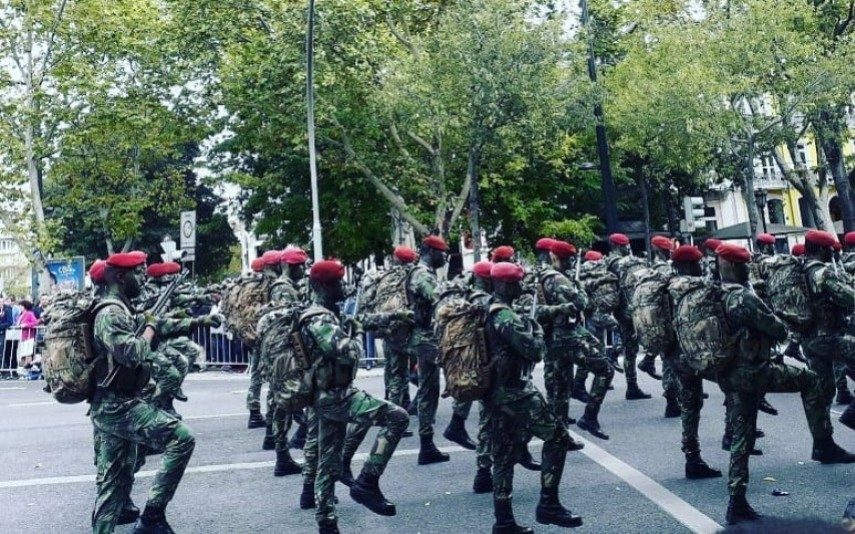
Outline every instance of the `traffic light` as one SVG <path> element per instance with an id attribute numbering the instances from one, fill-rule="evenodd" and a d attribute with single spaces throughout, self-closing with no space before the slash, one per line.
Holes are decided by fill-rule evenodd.
<path id="1" fill-rule="evenodd" d="M 704 199 L 701 197 L 691 197 L 687 196 L 683 198 L 684 216 L 686 223 L 687 232 L 694 232 L 700 222 L 704 221 L 705 215 Z"/>

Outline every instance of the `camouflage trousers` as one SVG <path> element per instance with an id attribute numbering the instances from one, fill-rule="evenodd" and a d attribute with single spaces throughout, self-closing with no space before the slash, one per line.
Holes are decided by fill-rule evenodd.
<path id="1" fill-rule="evenodd" d="M 835 382 L 835 386 L 838 392 L 848 390 L 848 381 L 846 372 L 847 364 L 840 360 L 835 360 L 833 363 L 833 367 Z"/>
<path id="2" fill-rule="evenodd" d="M 432 332 L 419 329 L 415 329 L 411 337 L 408 351 L 416 356 L 418 364 L 418 392 L 416 397 L 418 404 L 419 436 L 434 436 L 433 427 L 438 406 L 440 390 L 440 371 L 437 363 L 438 353 L 438 347 L 435 337 Z"/>
<path id="3" fill-rule="evenodd" d="M 322 392 L 314 405 L 318 421 L 318 458 L 317 471 L 315 479 L 316 519 L 319 525 L 335 525 L 337 521 L 334 499 L 334 483 L 340 478 L 343 447 L 348 423 L 352 423 L 358 428 L 369 428 L 374 425 L 382 427 L 364 464 L 362 470 L 366 474 L 378 477 L 382 475 L 403 434 L 409 423 L 409 418 L 405 410 L 393 403 L 375 398 L 364 392 L 351 387 L 336 391 Z"/>
<path id="4" fill-rule="evenodd" d="M 492 402 L 488 405 L 491 412 L 491 436 L 492 440 L 494 500 L 506 501 L 511 499 L 513 487 L 513 473 L 518 453 L 518 445 L 522 436 L 535 435 L 544 441 L 542 453 L 541 484 L 543 488 L 558 488 L 563 472 L 570 439 L 565 427 L 555 416 L 553 411 L 539 392 L 533 392 L 532 394 L 509 402 L 496 403 Z"/>
<path id="5" fill-rule="evenodd" d="M 614 371 L 607 361 L 602 343 L 588 330 L 580 325 L 568 332 L 556 332 L 548 347 L 544 365 L 544 379 L 549 403 L 559 420 L 565 422 L 568 416 L 569 402 L 573 381 L 573 364 L 580 370 L 594 375 L 590 395 L 595 405 L 601 405 L 614 376 Z"/>
<path id="6" fill-rule="evenodd" d="M 404 400 L 405 392 L 409 387 L 408 381 L 409 361 L 409 356 L 404 345 L 391 340 L 387 340 L 384 345 L 386 360 L 384 370 L 384 378 L 386 394 L 386 399 L 399 406 L 404 406 L 405 398 Z"/>
<path id="7" fill-rule="evenodd" d="M 626 317 L 624 313 L 618 312 L 615 316 L 618 323 L 622 346 L 623 347 L 624 359 L 623 365 L 626 379 L 628 384 L 633 383 L 637 383 L 637 376 L 636 363 L 639 346 L 638 338 L 633 325 L 631 317 Z"/>
<path id="8" fill-rule="evenodd" d="M 184 378 L 179 369 L 173 362 L 172 356 L 175 356 L 175 351 L 165 351 L 159 347 L 155 353 L 150 366 L 151 374 L 151 381 L 144 389 L 143 397 L 159 408 L 164 406 L 169 400 L 173 399 L 175 395 L 180 389 Z"/>
<path id="9" fill-rule="evenodd" d="M 745 495 L 749 479 L 749 459 L 755 433 L 759 399 L 767 392 L 776 393 L 800 393 L 809 429 L 814 440 L 826 438 L 832 435 L 832 428 L 828 410 L 824 400 L 819 377 L 812 371 L 788 365 L 770 362 L 759 364 L 736 365 L 720 374 L 719 384 L 726 397 L 728 425 L 732 428 L 732 440 L 728 487 L 731 495 Z"/>
<path id="10" fill-rule="evenodd" d="M 663 355 L 662 360 L 662 376 L 663 396 L 667 398 L 679 400 L 680 394 L 680 382 L 676 372 L 676 361 Z"/>
<path id="11" fill-rule="evenodd" d="M 491 469 L 493 465 L 491 432 L 492 430 L 492 413 L 485 401 L 479 401 L 479 411 L 478 430 L 476 440 L 476 465 L 478 468 Z"/>
<path id="12" fill-rule="evenodd" d="M 841 334 L 839 335 L 818 335 L 805 338 L 802 342 L 802 347 L 809 364 L 810 369 L 817 374 L 820 384 L 820 389 L 827 408 L 830 409 L 836 390 L 834 371 L 834 362 L 838 361 L 851 366 L 855 366 L 855 336 Z"/>
<path id="13" fill-rule="evenodd" d="M 311 406 L 305 410 L 306 416 L 307 433 L 303 451 L 304 459 L 302 473 L 304 484 L 314 484 L 317 476 L 319 450 L 318 449 L 318 418 L 317 413 Z"/>
<path id="14" fill-rule="evenodd" d="M 452 411 L 454 415 L 461 418 L 465 420 L 469 417 L 473 403 L 470 401 L 466 402 L 462 402 L 454 400 L 452 404 Z"/>
<path id="15" fill-rule="evenodd" d="M 131 491 L 139 446 L 163 454 L 161 465 L 149 491 L 147 506 L 163 509 L 170 502 L 181 479 L 195 447 L 195 439 L 189 428 L 177 419 L 138 398 L 118 397 L 106 392 L 102 398 L 96 398 L 91 407 L 91 416 L 93 424 L 100 433 L 100 448 L 98 452 L 98 466 L 100 482 L 93 515 L 93 533 L 113 532 L 117 518 Z"/>
<path id="16" fill-rule="evenodd" d="M 249 369 L 250 375 L 250 383 L 246 398 L 246 408 L 250 411 L 260 410 L 261 406 L 260 396 L 263 383 L 262 371 L 259 366 L 259 355 L 257 349 L 250 349 L 249 353 L 250 363 Z"/>
<path id="17" fill-rule="evenodd" d="M 682 451 L 687 454 L 700 452 L 699 435 L 700 416 L 703 405 L 703 380 L 716 381 L 716 377 L 709 373 L 699 373 L 679 362 L 676 356 L 672 357 L 666 357 L 663 361 L 669 362 L 666 368 L 670 367 L 676 378 L 678 399 L 681 411 L 682 443 Z"/>

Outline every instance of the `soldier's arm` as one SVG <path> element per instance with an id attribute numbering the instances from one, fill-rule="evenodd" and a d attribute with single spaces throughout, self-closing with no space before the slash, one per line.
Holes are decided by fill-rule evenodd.
<path id="1" fill-rule="evenodd" d="M 162 318 L 157 321 L 156 328 L 158 335 L 165 337 L 180 335 L 188 335 L 193 325 L 193 320 L 189 318 Z"/>
<path id="2" fill-rule="evenodd" d="M 550 290 L 556 297 L 557 301 L 563 304 L 569 304 L 573 306 L 576 311 L 583 311 L 589 307 L 589 300 L 584 290 L 567 279 L 563 278 L 552 282 Z M 564 313 L 568 313 L 565 308 Z"/>
<path id="3" fill-rule="evenodd" d="M 850 278 L 833 272 L 829 267 L 823 279 L 823 288 L 825 293 L 835 305 L 850 311 L 855 307 L 855 288 Z"/>
<path id="4" fill-rule="evenodd" d="M 94 324 L 94 335 L 110 353 L 115 361 L 127 367 L 133 368 L 146 361 L 152 360 L 154 354 L 151 348 L 150 341 L 142 336 L 136 336 L 137 324 L 133 317 L 116 306 L 108 306 L 99 313 Z"/>
<path id="5" fill-rule="evenodd" d="M 417 271 L 413 276 L 410 283 L 410 289 L 412 293 L 432 303 L 435 303 L 437 299 L 436 288 L 437 290 L 437 280 L 432 276 L 423 271 Z"/>
<path id="6" fill-rule="evenodd" d="M 787 336 L 787 330 L 785 325 L 758 296 L 748 291 L 739 291 L 728 294 L 727 303 L 732 322 L 735 326 L 742 325 L 765 334 L 776 341 L 784 341 Z"/>
<path id="7" fill-rule="evenodd" d="M 495 330 L 499 336 L 519 354 L 530 361 L 537 363 L 542 360 L 545 347 L 542 330 L 536 325 L 533 333 L 529 333 L 529 325 L 518 315 L 510 310 L 504 309 L 497 312 L 494 321 Z"/>
<path id="8" fill-rule="evenodd" d="M 409 310 L 401 310 L 401 311 L 382 313 L 358 313 L 356 318 L 362 325 L 366 331 L 374 331 L 398 323 L 402 323 L 412 319 L 412 312 Z"/>
<path id="9" fill-rule="evenodd" d="M 356 338 L 352 338 L 337 324 L 327 316 L 321 316 L 309 322 L 304 330 L 312 339 L 321 359 L 329 361 L 351 365 L 357 363 L 362 358 L 362 345 Z"/>

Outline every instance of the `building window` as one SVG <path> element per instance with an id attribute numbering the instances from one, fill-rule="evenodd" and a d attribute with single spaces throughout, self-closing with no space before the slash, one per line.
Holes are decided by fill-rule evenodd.
<path id="1" fill-rule="evenodd" d="M 810 166 L 806 145 L 800 141 L 797 146 L 798 157 L 801 163 L 806 166 Z"/>
<path id="2" fill-rule="evenodd" d="M 783 201 L 779 199 L 770 199 L 767 203 L 769 222 L 773 224 L 785 224 L 784 215 L 784 210 Z"/>
<path id="3" fill-rule="evenodd" d="M 799 210 L 801 217 L 802 226 L 816 228 L 816 223 L 814 219 L 812 210 L 810 209 L 808 201 L 803 197 L 798 198 Z"/>
<path id="4" fill-rule="evenodd" d="M 776 178 L 776 164 L 772 155 L 765 155 L 760 158 L 761 170 L 764 180 L 772 180 Z"/>
<path id="5" fill-rule="evenodd" d="M 836 195 L 829 200 L 829 211 L 831 218 L 832 222 L 841 221 L 843 217 L 842 214 L 842 208 L 840 200 Z"/>

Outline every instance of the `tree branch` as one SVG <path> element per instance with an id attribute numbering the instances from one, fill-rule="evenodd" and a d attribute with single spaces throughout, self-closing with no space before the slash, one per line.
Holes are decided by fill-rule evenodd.
<path id="1" fill-rule="evenodd" d="M 39 82 L 37 86 L 41 87 L 46 72 L 47 66 L 53 51 L 53 47 L 57 30 L 64 15 L 64 11 L 68 0 L 62 0 L 62 1 L 57 11 L 53 26 L 50 31 L 42 64 L 39 76 Z"/>
<path id="2" fill-rule="evenodd" d="M 397 28 L 392 18 L 391 13 L 386 12 L 386 22 L 388 27 L 395 38 L 404 46 L 415 56 L 419 56 L 419 51 L 412 42 L 405 37 Z"/>
<path id="3" fill-rule="evenodd" d="M 407 134 L 409 137 L 419 144 L 432 156 L 436 156 L 436 150 L 433 145 L 432 145 L 427 141 L 421 137 L 414 133 L 408 130 Z"/>

